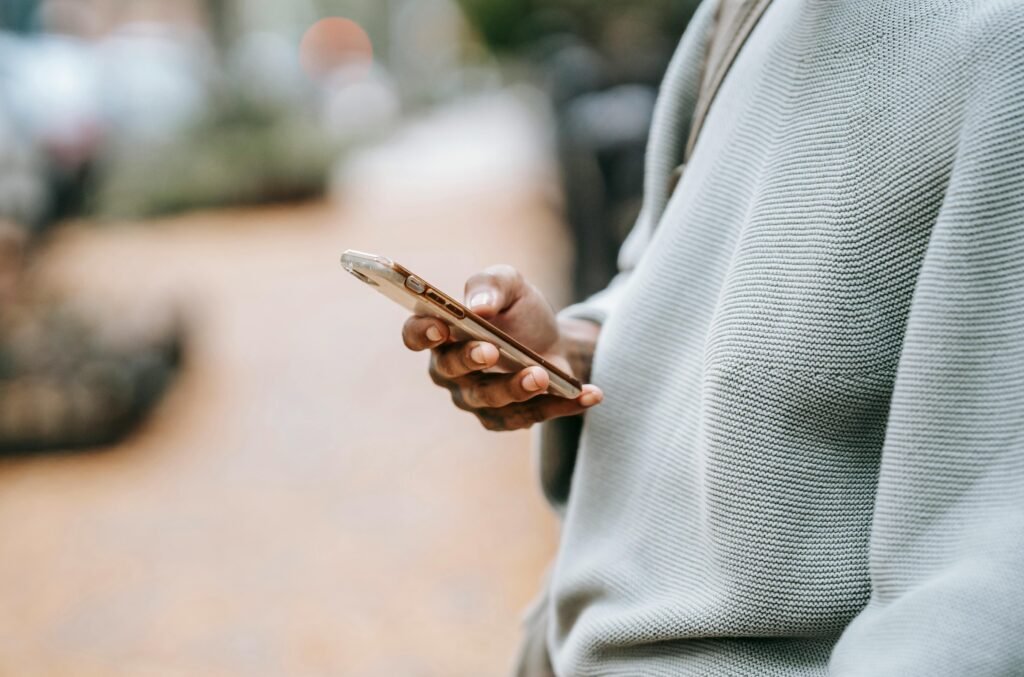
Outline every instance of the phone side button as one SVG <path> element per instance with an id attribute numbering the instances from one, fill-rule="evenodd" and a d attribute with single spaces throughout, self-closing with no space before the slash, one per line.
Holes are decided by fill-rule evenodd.
<path id="1" fill-rule="evenodd" d="M 446 309 L 454 316 L 459 319 L 464 319 L 465 315 L 464 311 L 460 308 L 450 303 L 446 303 Z"/>
<path id="2" fill-rule="evenodd" d="M 415 276 L 406 277 L 405 286 L 412 291 L 418 294 L 422 294 L 425 290 L 426 286 L 424 282 Z"/>

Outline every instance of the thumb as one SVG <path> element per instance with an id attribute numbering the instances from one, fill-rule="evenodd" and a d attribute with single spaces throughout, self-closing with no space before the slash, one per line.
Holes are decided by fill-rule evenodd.
<path id="1" fill-rule="evenodd" d="M 525 284 L 521 274 L 513 267 L 506 265 L 499 265 L 490 267 L 468 279 L 465 286 L 465 304 L 474 312 L 484 317 L 494 317 L 514 304 L 522 295 Z"/>

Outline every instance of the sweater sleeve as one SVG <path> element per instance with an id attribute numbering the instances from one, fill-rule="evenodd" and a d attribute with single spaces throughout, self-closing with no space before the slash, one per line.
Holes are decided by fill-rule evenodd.
<path id="1" fill-rule="evenodd" d="M 541 487 L 547 500 L 557 512 L 561 513 L 567 500 L 583 421 L 582 416 L 550 420 L 538 427 L 539 432 L 535 446 L 537 450 L 537 464 Z M 590 321 L 602 325 L 613 310 L 650 238 L 652 230 L 648 220 L 640 217 L 620 251 L 618 262 L 620 271 L 607 287 L 584 301 L 565 308 L 559 316 Z"/>
<path id="2" fill-rule="evenodd" d="M 540 478 L 540 484 L 546 498 L 556 511 L 561 513 L 567 500 L 583 421 L 582 416 L 550 420 L 537 428 L 539 432 L 535 446 L 537 450 L 537 465 Z M 652 233 L 651 220 L 641 215 L 620 251 L 618 259 L 619 272 L 607 287 L 584 301 L 565 308 L 559 315 L 563 317 L 586 320 L 602 325 L 612 312 L 628 282 L 634 267 L 646 248 Z"/>
<path id="3" fill-rule="evenodd" d="M 846 630 L 833 650 L 830 673 L 836 677 L 971 675 L 977 677 L 1021 675 L 1024 667 L 1024 167 L 1024 16 L 1018 9 L 969 58 L 977 66 L 948 190 L 922 263 L 897 372 L 883 452 L 870 541 L 871 599 Z"/>

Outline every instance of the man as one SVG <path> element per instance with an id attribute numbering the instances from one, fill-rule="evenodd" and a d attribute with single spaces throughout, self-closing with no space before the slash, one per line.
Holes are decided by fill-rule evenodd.
<path id="1" fill-rule="evenodd" d="M 649 149 L 644 210 L 621 256 L 623 271 L 607 290 L 555 317 L 538 293 L 509 268 L 495 268 L 469 280 L 466 297 L 474 309 L 594 383 L 574 402 L 546 396 L 547 374 L 536 368 L 509 375 L 481 373 L 498 360 L 494 346 L 447 342 L 447 327 L 431 319 L 411 318 L 403 332 L 410 349 L 432 349 L 432 376 L 490 429 L 507 429 L 586 412 L 580 446 L 545 444 L 540 453 L 545 494 L 565 517 L 560 549 L 544 596 L 531 617 L 521 674 L 751 676 L 1024 675 L 1024 217 L 1024 2 L 990 0 L 774 0 L 755 24 L 715 94 L 677 187 L 670 181 L 694 121 L 717 10 L 705 1 L 684 37 L 663 84 Z"/>

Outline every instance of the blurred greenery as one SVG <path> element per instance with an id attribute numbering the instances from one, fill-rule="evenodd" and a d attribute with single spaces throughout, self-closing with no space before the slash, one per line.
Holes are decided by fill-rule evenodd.
<path id="1" fill-rule="evenodd" d="M 536 40 L 551 34 L 568 32 L 576 34 L 594 44 L 601 44 L 604 29 L 621 16 L 642 14 L 651 23 L 650 29 L 679 38 L 700 0 L 530 0 L 458 0 L 468 18 L 477 28 L 487 44 L 497 51 L 513 51 L 527 46 Z"/>
<path id="2" fill-rule="evenodd" d="M 0 25 L 8 29 L 21 32 L 26 32 L 36 27 L 35 23 L 37 4 L 37 0 L 3 0 L 0 4 Z"/>
<path id="3" fill-rule="evenodd" d="M 202 207 L 302 199 L 322 194 L 333 164 L 347 148 L 327 134 L 311 107 L 303 104 L 285 108 L 264 108 L 243 96 L 230 85 L 219 91 L 205 116 L 183 134 L 161 145 L 113 146 L 99 165 L 89 192 L 87 210 L 97 217 L 140 217 Z M 604 83 L 643 81 L 653 85 L 700 0 L 456 0 L 488 49 L 502 56 L 538 57 L 548 37 L 572 35 L 602 55 L 609 78 Z M 395 6 L 370 0 L 344 0 L 346 9 L 373 25 L 387 25 L 386 18 Z M 241 8 L 256 14 L 254 5 L 231 5 L 235 14 L 227 13 L 228 3 L 211 3 L 223 11 L 214 12 L 214 34 L 222 41 L 229 41 L 229 26 L 239 24 Z M 299 19 L 314 6 L 300 3 L 293 11 Z M 376 31 L 383 45 L 387 43 L 387 30 Z M 317 5 L 338 4 L 343 0 L 318 0 Z"/>
<path id="4" fill-rule="evenodd" d="M 220 103 L 211 114 L 181 137 L 158 147 L 120 149 L 106 164 L 87 210 L 99 217 L 138 217 L 211 206 L 261 203 L 303 199 L 323 193 L 332 164 L 343 149 L 341 144 L 330 141 L 317 122 L 300 113 L 282 114 L 265 111 L 239 100 L 228 100 Z"/>

